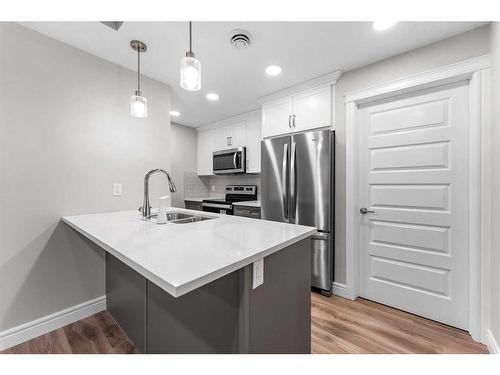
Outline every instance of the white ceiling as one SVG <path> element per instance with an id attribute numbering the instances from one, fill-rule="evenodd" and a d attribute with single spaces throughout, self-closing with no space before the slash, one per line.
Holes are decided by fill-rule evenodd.
<path id="1" fill-rule="evenodd" d="M 23 22 L 24 26 L 132 70 L 136 70 L 136 56 L 129 46 L 129 40 L 138 39 L 148 44 L 148 50 L 142 59 L 143 74 L 172 86 L 172 108 L 180 111 L 182 115 L 172 121 L 195 127 L 258 108 L 257 98 L 338 69 L 346 71 L 390 57 L 480 26 L 481 22 L 402 22 L 383 32 L 374 32 L 370 22 L 193 22 L 193 49 L 202 65 L 202 89 L 197 92 L 188 92 L 179 87 L 179 63 L 188 48 L 188 22 L 125 22 L 117 32 L 97 22 Z M 253 35 L 253 43 L 247 50 L 236 50 L 229 43 L 229 31 L 238 28 L 247 29 Z M 267 77 L 263 71 L 268 64 L 279 64 L 283 69 L 282 75 L 275 77 Z M 205 97 L 207 92 L 217 92 L 220 96 L 219 102 L 208 102 Z"/>

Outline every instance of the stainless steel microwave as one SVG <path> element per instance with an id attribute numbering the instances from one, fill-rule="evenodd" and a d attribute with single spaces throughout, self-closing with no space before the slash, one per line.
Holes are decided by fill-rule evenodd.
<path id="1" fill-rule="evenodd" d="M 217 175 L 224 174 L 240 174 L 246 172 L 246 147 L 240 147 L 238 148 L 230 149 L 213 152 L 213 173 Z"/>

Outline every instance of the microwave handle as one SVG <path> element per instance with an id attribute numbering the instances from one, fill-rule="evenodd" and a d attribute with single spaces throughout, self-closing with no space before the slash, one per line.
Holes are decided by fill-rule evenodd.
<path id="1" fill-rule="evenodd" d="M 235 169 L 237 169 L 238 168 L 237 163 L 238 152 L 235 152 L 233 156 L 233 164 Z"/>

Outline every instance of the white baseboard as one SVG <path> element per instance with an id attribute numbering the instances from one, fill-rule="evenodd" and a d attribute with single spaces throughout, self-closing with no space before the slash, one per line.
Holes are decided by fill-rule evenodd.
<path id="1" fill-rule="evenodd" d="M 89 316 L 106 309 L 106 296 L 102 296 L 68 308 L 46 316 L 4 331 L 0 332 L 0 351 L 1 351 L 34 338 Z"/>
<path id="2" fill-rule="evenodd" d="M 349 299 L 351 299 L 349 293 L 348 293 L 346 285 L 338 282 L 333 282 L 332 286 L 333 292 L 334 295 Z"/>
<path id="3" fill-rule="evenodd" d="M 500 348 L 493 334 L 489 328 L 487 331 L 487 342 L 486 344 L 490 353 L 493 354 L 500 354 Z"/>

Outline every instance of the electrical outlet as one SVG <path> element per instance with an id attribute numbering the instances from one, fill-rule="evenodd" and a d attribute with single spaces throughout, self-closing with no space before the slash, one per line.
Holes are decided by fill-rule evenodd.
<path id="1" fill-rule="evenodd" d="M 264 283 L 264 258 L 261 258 L 253 263 L 253 290 Z"/>
<path id="2" fill-rule="evenodd" d="M 211 185 L 211 191 L 214 192 L 215 190 L 215 185 Z"/>
<path id="3" fill-rule="evenodd" d="M 121 196 L 122 194 L 122 184 L 118 183 L 114 183 L 113 186 L 113 196 Z"/>

